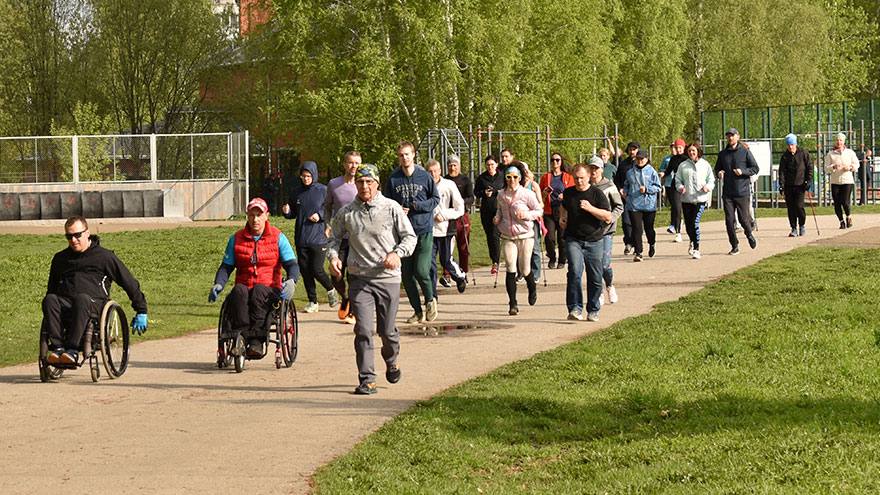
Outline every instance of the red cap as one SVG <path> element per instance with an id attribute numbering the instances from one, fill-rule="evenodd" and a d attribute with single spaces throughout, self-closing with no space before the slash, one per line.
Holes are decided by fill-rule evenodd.
<path id="1" fill-rule="evenodd" d="M 259 208 L 263 213 L 268 212 L 268 206 L 265 200 L 258 197 L 254 197 L 248 204 L 246 210 L 247 212 L 253 208 Z"/>
<path id="2" fill-rule="evenodd" d="M 686 142 L 683 139 L 679 138 L 673 142 L 673 146 L 686 146 Z"/>

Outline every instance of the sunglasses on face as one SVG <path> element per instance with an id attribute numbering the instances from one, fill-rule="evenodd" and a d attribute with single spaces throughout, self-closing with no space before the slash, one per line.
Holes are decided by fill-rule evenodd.
<path id="1" fill-rule="evenodd" d="M 87 230 L 87 229 L 82 231 L 73 233 L 66 233 L 64 234 L 67 240 L 78 239 L 80 239 L 82 236 Z"/>
<path id="2" fill-rule="evenodd" d="M 554 162 L 560 162 L 563 160 L 560 158 L 552 158 L 551 161 Z"/>
<path id="3" fill-rule="evenodd" d="M 505 179 L 510 180 L 519 180 L 519 177 L 515 175 L 507 175 L 506 174 Z"/>

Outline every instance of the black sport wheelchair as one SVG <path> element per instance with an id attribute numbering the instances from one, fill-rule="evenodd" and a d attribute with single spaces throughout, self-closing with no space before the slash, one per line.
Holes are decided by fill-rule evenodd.
<path id="1" fill-rule="evenodd" d="M 282 364 L 289 369 L 297 359 L 298 347 L 299 328 L 295 304 L 293 300 L 287 301 L 278 298 L 270 304 L 269 314 L 265 320 L 264 328 L 254 331 L 235 331 L 227 315 L 228 297 L 222 304 L 218 325 L 217 367 L 221 369 L 233 365 L 236 372 L 240 374 L 244 369 L 246 360 L 256 360 L 263 359 L 269 352 L 270 344 L 275 344 L 275 361 L 276 369 L 280 369 Z M 248 338 L 259 338 L 262 342 L 262 353 L 258 356 L 245 352 L 245 345 Z"/>
<path id="2" fill-rule="evenodd" d="M 41 382 L 46 382 L 59 379 L 63 374 L 65 370 L 79 368 L 88 363 L 93 383 L 97 382 L 100 377 L 99 357 L 110 379 L 118 378 L 124 374 L 128 366 L 130 335 L 129 326 L 124 311 L 118 303 L 109 299 L 103 306 L 99 317 L 90 319 L 81 344 L 79 356 L 77 363 L 68 365 L 58 364 L 50 364 L 47 359 L 49 351 L 48 346 L 49 336 L 41 330 L 39 344 L 39 358 L 38 363 Z"/>

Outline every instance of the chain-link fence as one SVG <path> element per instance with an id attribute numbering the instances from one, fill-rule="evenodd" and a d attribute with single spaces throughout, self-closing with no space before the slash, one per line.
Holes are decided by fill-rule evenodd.
<path id="1" fill-rule="evenodd" d="M 6 184 L 177 180 L 230 179 L 234 166 L 241 163 L 241 156 L 234 156 L 235 149 L 242 149 L 240 133 L 207 133 L 201 134 L 103 135 L 73 136 L 0 137 L 0 183 Z"/>

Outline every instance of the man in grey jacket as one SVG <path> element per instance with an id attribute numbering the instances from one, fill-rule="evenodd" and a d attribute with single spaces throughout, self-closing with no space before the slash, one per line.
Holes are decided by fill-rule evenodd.
<path id="1" fill-rule="evenodd" d="M 374 325 L 382 341 L 381 354 L 386 364 L 386 378 L 389 383 L 397 383 L 401 377 L 401 371 L 397 362 L 399 353 L 399 331 L 394 323 L 399 305 L 401 276 L 401 259 L 411 255 L 415 247 L 417 238 L 403 208 L 396 202 L 379 193 L 379 173 L 375 164 L 358 165 L 355 175 L 357 194 L 354 201 L 340 209 L 333 218 L 330 225 L 332 234 L 327 254 L 334 277 L 341 276 L 342 262 L 339 256 L 339 247 L 344 238 L 348 237 L 349 249 L 347 261 L 349 277 L 349 295 L 352 312 L 356 318 L 354 343 L 360 383 L 353 393 L 360 395 L 370 395 L 376 393 L 373 334 Z"/>

